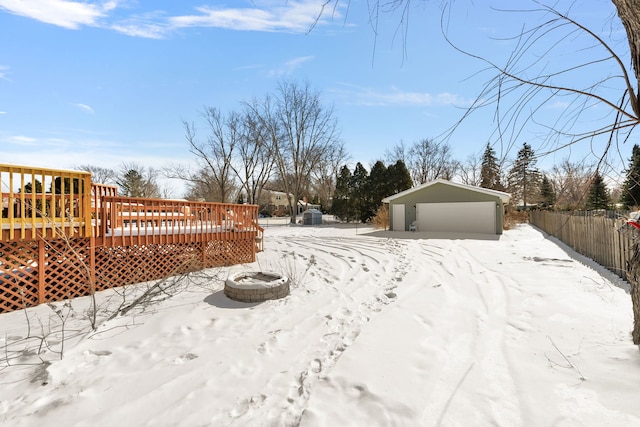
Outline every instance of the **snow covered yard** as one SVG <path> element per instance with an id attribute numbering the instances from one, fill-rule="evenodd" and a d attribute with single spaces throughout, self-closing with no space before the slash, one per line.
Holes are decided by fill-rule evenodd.
<path id="1" fill-rule="evenodd" d="M 640 426 L 640 406 L 637 399 L 640 381 L 640 354 L 631 341 L 632 314 L 630 296 L 610 281 L 600 268 L 584 262 L 526 224 L 505 232 L 498 240 L 429 238 L 419 233 L 395 233 L 335 225 L 316 227 L 272 227 L 265 230 L 265 249 L 255 264 L 202 272 L 182 281 L 189 285 L 172 298 L 103 323 L 98 330 L 81 339 L 67 337 L 62 360 L 51 351 L 41 354 L 46 362 L 35 366 L 37 345 L 24 343 L 26 332 L 24 311 L 0 315 L 0 346 L 15 352 L 18 345 L 23 345 L 22 357 L 0 371 L 0 424 L 15 426 L 57 425 L 72 426 L 290 426 L 487 426 Z M 226 299 L 222 291 L 226 275 L 246 270 L 278 271 L 295 278 L 289 297 L 257 304 L 243 304 Z M 46 329 L 53 312 L 47 305 L 27 310 L 33 334 Z M 70 331 L 89 326 L 82 313 L 89 299 L 71 302 L 75 314 L 65 326 Z M 111 291 L 100 294 L 101 307 L 117 303 L 118 296 Z"/>

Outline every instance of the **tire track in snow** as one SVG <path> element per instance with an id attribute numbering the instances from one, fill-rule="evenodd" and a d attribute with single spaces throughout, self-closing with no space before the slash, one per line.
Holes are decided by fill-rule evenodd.
<path id="1" fill-rule="evenodd" d="M 487 270 L 479 259 L 469 250 L 457 248 L 458 257 L 449 261 L 452 265 L 446 265 L 445 270 L 453 276 L 460 276 L 462 280 L 454 286 L 462 303 L 476 306 L 476 310 L 468 310 L 472 315 L 459 324 L 466 324 L 473 332 L 467 330 L 451 331 L 457 336 L 446 344 L 446 357 L 442 371 L 438 377 L 439 386 L 434 387 L 423 416 L 425 425 L 431 420 L 437 419 L 439 424 L 446 421 L 450 411 L 472 411 L 477 422 L 498 425 L 521 425 L 523 418 L 521 401 L 514 383 L 512 371 L 513 366 L 506 348 L 509 304 L 507 278 L 497 272 Z M 486 398 L 483 402 L 469 401 L 465 388 L 483 384 L 482 393 Z M 455 383 L 450 382 L 451 377 L 460 379 Z M 512 396 L 518 397 L 514 403 Z"/>
<path id="2" fill-rule="evenodd" d="M 374 240 L 369 244 L 363 244 L 362 239 L 352 239 L 346 238 L 340 239 L 341 245 L 334 242 L 327 242 L 321 239 L 315 239 L 310 235 L 303 238 L 288 239 L 300 250 L 316 254 L 315 258 L 318 262 L 316 274 L 327 284 L 336 287 L 338 282 L 341 286 L 339 290 L 344 299 L 350 299 L 350 289 L 354 287 L 361 287 L 363 281 L 371 282 L 387 275 L 388 266 L 381 263 L 380 259 L 386 259 L 389 245 L 393 244 L 391 240 L 382 241 Z"/>

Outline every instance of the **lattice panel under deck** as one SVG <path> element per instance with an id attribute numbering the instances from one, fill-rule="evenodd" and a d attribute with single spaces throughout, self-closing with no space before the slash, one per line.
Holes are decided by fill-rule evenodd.
<path id="1" fill-rule="evenodd" d="M 46 270 L 44 288 L 44 302 L 51 302 L 89 295 L 91 290 L 90 253 L 89 239 L 71 239 L 67 241 L 63 240 L 47 241 L 45 245 L 45 266 Z"/>
<path id="2" fill-rule="evenodd" d="M 251 239 L 246 240 L 212 241 L 206 243 L 204 267 L 208 267 L 225 266 L 246 263 L 250 263 L 255 261 L 255 242 Z"/>
<path id="3" fill-rule="evenodd" d="M 163 278 L 182 273 L 193 268 L 194 265 L 199 265 L 196 252 L 190 244 L 152 244 L 147 245 L 111 248 L 98 248 L 96 255 L 96 275 L 98 283 L 97 289 L 100 290 Z"/>
<path id="4" fill-rule="evenodd" d="M 0 313 L 22 309 L 31 306 L 38 305 L 38 247 L 37 242 L 27 241 L 17 241 L 15 242 L 0 242 Z"/>
<path id="5" fill-rule="evenodd" d="M 88 295 L 92 287 L 91 264 L 91 239 L 72 239 L 67 241 L 63 240 L 0 242 L 0 313 L 16 310 L 46 302 L 51 302 Z M 251 239 L 236 239 L 238 240 L 157 244 L 119 247 L 95 247 L 94 268 L 95 291 L 159 279 L 204 268 L 255 262 L 255 241 Z M 42 276 L 44 282 L 38 283 Z"/>

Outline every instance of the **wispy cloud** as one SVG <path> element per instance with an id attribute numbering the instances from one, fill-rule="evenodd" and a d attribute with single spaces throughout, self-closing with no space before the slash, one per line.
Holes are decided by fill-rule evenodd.
<path id="1" fill-rule="evenodd" d="M 170 25 L 175 28 L 196 27 L 210 27 L 249 31 L 276 31 L 307 32 L 316 24 L 323 23 L 325 18 L 322 14 L 323 8 L 322 3 L 315 0 L 288 1 L 274 0 L 261 1 L 255 0 L 252 8 L 228 8 L 208 6 L 201 6 L 194 9 L 199 13 L 188 15 L 176 16 L 169 19 Z M 337 9 L 333 15 L 340 14 Z"/>
<path id="2" fill-rule="evenodd" d="M 0 111 L 0 115 L 3 115 L 7 113 L 4 111 Z"/>
<path id="3" fill-rule="evenodd" d="M 88 2 L 81 2 L 65 0 L 0 0 L 0 8 L 14 14 L 38 20 L 47 23 L 70 29 L 77 29 L 82 26 L 93 25 L 101 18 L 105 16 L 108 11 L 113 9 L 117 3 L 113 1 L 99 4 Z"/>
<path id="4" fill-rule="evenodd" d="M 553 109 L 559 109 L 564 110 L 568 108 L 571 104 L 569 102 L 557 100 L 556 101 L 548 104 L 546 108 Z"/>
<path id="5" fill-rule="evenodd" d="M 120 7 L 124 2 L 120 0 L 0 0 L 0 10 L 69 29 L 78 29 L 84 26 L 90 26 L 107 28 L 130 36 L 157 39 L 167 38 L 174 31 L 187 28 L 200 27 L 218 28 L 241 31 L 289 32 L 307 32 L 315 26 L 326 23 L 329 17 L 333 18 L 340 17 L 343 4 L 339 4 L 329 12 L 325 12 L 323 2 L 316 0 L 285 1 L 281 0 L 255 0 L 247 3 L 251 7 L 232 7 L 203 5 L 193 9 L 193 13 L 174 16 L 168 16 L 166 12 L 161 10 L 149 11 L 122 16 L 123 11 L 131 11 L 137 3 L 126 3 L 125 7 Z M 115 13 L 118 8 L 121 14 Z"/>
<path id="6" fill-rule="evenodd" d="M 438 106 L 447 105 L 464 106 L 469 105 L 472 101 L 464 98 L 459 95 L 446 92 L 434 94 L 427 92 L 403 91 L 394 87 L 387 91 L 378 91 L 368 88 L 349 87 L 348 89 L 338 90 L 333 90 L 332 92 L 348 99 L 351 104 L 367 106 Z"/>
<path id="7" fill-rule="evenodd" d="M 95 112 L 92 107 L 91 107 L 88 105 L 80 103 L 78 103 L 74 105 L 82 110 L 92 114 L 95 114 Z"/>
<path id="8" fill-rule="evenodd" d="M 152 11 L 139 14 L 131 15 L 124 19 L 119 20 L 111 25 L 110 28 L 118 32 L 134 37 L 138 37 L 156 39 L 162 39 L 167 37 L 173 30 L 167 22 L 167 14 L 163 11 Z"/>
<path id="9" fill-rule="evenodd" d="M 129 20 L 111 26 L 112 29 L 123 34 L 134 37 L 138 37 L 154 39 L 162 39 L 167 37 L 171 30 L 170 28 L 160 25 L 147 23 L 143 24 L 130 20 Z"/>
<path id="10" fill-rule="evenodd" d="M 301 56 L 287 61 L 283 64 L 279 68 L 271 70 L 268 74 L 270 77 L 288 75 L 292 74 L 296 70 L 300 68 L 303 64 L 310 61 L 315 58 L 312 56 Z"/>
<path id="11" fill-rule="evenodd" d="M 5 80 L 9 80 L 7 76 L 6 77 L 6 72 L 9 68 L 8 66 L 0 65 L 0 79 Z"/>
<path id="12" fill-rule="evenodd" d="M 16 135 L 12 136 L 9 136 L 7 139 L 9 143 L 19 145 L 33 145 L 36 143 L 37 139 L 34 138 L 21 135 Z"/>

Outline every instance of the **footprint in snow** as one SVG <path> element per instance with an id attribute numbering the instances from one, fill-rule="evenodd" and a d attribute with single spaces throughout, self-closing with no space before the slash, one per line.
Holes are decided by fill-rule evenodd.
<path id="1" fill-rule="evenodd" d="M 184 364 L 189 361 L 198 358 L 198 355 L 191 353 L 186 353 L 174 359 L 173 362 L 174 365 L 180 365 Z"/>

